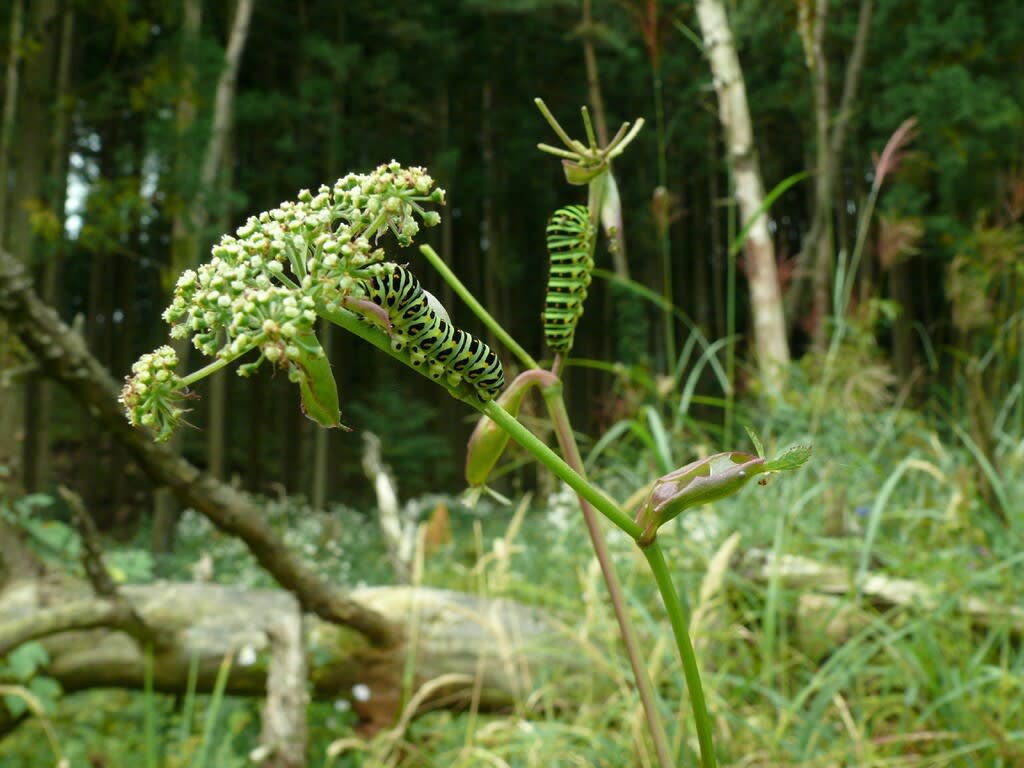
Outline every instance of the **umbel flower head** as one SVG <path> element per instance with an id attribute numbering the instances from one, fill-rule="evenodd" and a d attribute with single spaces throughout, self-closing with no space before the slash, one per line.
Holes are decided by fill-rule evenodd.
<path id="1" fill-rule="evenodd" d="M 362 281 L 379 273 L 386 256 L 377 243 L 389 231 L 402 247 L 410 243 L 422 225 L 433 226 L 441 221 L 438 212 L 424 209 L 425 204 L 444 204 L 444 193 L 422 167 L 404 167 L 393 161 L 365 174 L 347 174 L 332 186 L 322 185 L 315 193 L 303 189 L 296 199 L 250 218 L 232 235 L 225 235 L 212 249 L 212 259 L 195 269 L 186 270 L 177 281 L 172 302 L 163 314 L 175 339 L 190 339 L 197 350 L 225 364 L 256 348 L 260 356 L 253 362 L 239 367 L 239 375 L 249 375 L 266 360 L 287 372 L 289 379 L 301 385 L 305 413 L 325 426 L 340 426 L 336 389 L 326 356 L 314 332 L 318 303 L 336 312 L 348 296 L 359 292 Z M 123 397 L 131 423 L 152 427 L 160 440 L 168 437 L 183 410 L 174 408 L 173 385 L 162 386 L 159 398 L 144 396 L 155 379 L 149 369 L 155 361 L 143 357 L 125 384 Z M 149 356 L 169 364 L 167 346 Z M 182 390 L 194 377 L 169 379 Z"/>
<path id="2" fill-rule="evenodd" d="M 372 275 L 372 266 L 385 260 L 384 249 L 375 246 L 384 232 L 391 231 L 401 245 L 407 245 L 419 231 L 418 216 L 428 227 L 440 222 L 438 213 L 422 209 L 422 202 L 444 203 L 444 190 L 433 189 L 433 180 L 422 168 L 405 168 L 392 161 L 369 174 L 350 174 L 337 181 L 333 187 L 321 186 L 315 195 L 303 189 L 296 200 L 250 218 L 231 236 L 226 234 L 212 250 L 212 259 L 195 270 L 186 270 L 177 282 L 172 303 L 163 314 L 175 338 L 191 337 L 195 347 L 207 355 L 233 359 L 253 347 L 261 347 L 262 359 L 281 360 L 267 355 L 267 351 L 285 349 L 276 337 L 290 338 L 313 327 L 316 317 L 313 307 L 317 301 L 338 302 L 350 292 L 358 279 Z"/>
<path id="3" fill-rule="evenodd" d="M 144 354 L 132 365 L 132 376 L 128 377 L 119 398 L 132 425 L 146 427 L 154 432 L 157 440 L 166 440 L 180 421 L 186 410 L 178 405 L 188 397 L 182 378 L 175 373 L 179 361 L 176 352 L 169 346 L 164 345 L 150 353 Z"/>

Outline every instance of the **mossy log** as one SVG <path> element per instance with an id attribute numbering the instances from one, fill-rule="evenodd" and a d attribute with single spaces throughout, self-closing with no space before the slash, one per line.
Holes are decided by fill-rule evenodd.
<path id="1" fill-rule="evenodd" d="M 442 677 L 449 683 L 436 689 L 430 698 L 432 705 L 459 706 L 475 695 L 481 708 L 503 708 L 528 695 L 555 662 L 572 664 L 570 659 L 558 657 L 558 648 L 565 646 L 557 625 L 541 611 L 506 599 L 485 599 L 442 589 L 400 586 L 363 588 L 350 593 L 353 600 L 368 605 L 404 629 L 405 643 L 385 649 L 372 646 L 362 633 L 304 614 L 306 662 L 310 694 L 317 699 L 351 699 L 355 686 L 365 686 L 353 704 L 364 720 L 387 722 L 394 717 L 408 663 L 414 688 Z M 272 660 L 272 640 L 284 617 L 299 615 L 298 603 L 290 593 L 271 589 L 248 589 L 211 583 L 163 583 L 124 586 L 119 591 L 160 643 L 153 650 L 154 687 L 162 692 L 185 693 L 191 664 L 197 664 L 197 691 L 212 691 L 222 661 L 232 659 L 226 692 L 237 695 L 264 696 Z M 143 688 L 146 644 L 126 632 L 99 626 L 111 620 L 110 600 L 94 597 L 85 585 L 60 586 L 28 580 L 12 583 L 0 593 L 0 640 L 33 621 L 52 661 L 45 673 L 60 682 L 66 692 L 103 687 Z"/>

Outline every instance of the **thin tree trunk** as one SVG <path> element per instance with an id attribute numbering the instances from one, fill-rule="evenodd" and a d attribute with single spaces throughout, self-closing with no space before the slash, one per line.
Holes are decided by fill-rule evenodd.
<path id="1" fill-rule="evenodd" d="M 583 0 L 580 35 L 583 47 L 589 97 L 593 122 L 598 141 L 601 146 L 606 146 L 609 140 L 599 76 L 597 60 L 593 45 L 594 32 L 592 14 L 592 0 Z"/>
<path id="2" fill-rule="evenodd" d="M 64 5 L 59 36 L 55 28 L 44 33 L 44 44 L 36 55 L 40 57 L 40 70 L 45 70 L 53 81 L 52 102 L 46 108 L 46 122 L 51 128 L 52 142 L 48 148 L 48 171 L 42 197 L 45 205 L 56 213 L 58 220 L 63 222 L 65 190 L 66 124 L 63 106 L 67 89 L 71 41 L 70 6 Z M 43 491 L 49 482 L 49 433 L 50 389 L 47 381 L 40 377 L 32 377 L 26 390 L 24 426 L 25 441 L 24 446 L 25 488 L 30 491 Z M 36 256 L 40 263 L 36 271 L 44 297 L 49 303 L 55 303 L 59 247 L 48 243 L 44 253 Z M 39 81 L 38 77 L 31 74 L 33 81 Z M 35 109 L 43 109 L 42 101 Z"/>
<path id="3" fill-rule="evenodd" d="M 245 486 L 247 490 L 253 493 L 260 493 L 265 491 L 264 478 L 265 480 L 262 445 L 265 438 L 265 422 L 267 410 L 267 402 L 270 398 L 268 377 L 262 370 L 259 375 L 253 376 L 248 382 L 246 387 L 249 405 L 248 424 Z"/>
<path id="4" fill-rule="evenodd" d="M 827 21 L 828 0 L 816 0 L 813 21 L 813 27 L 805 37 L 810 45 L 807 54 L 813 85 L 816 140 L 816 163 L 817 167 L 814 218 L 812 225 L 814 266 L 812 279 L 813 291 L 813 312 L 817 322 L 813 332 L 813 346 L 820 353 L 825 349 L 827 324 L 825 320 L 829 307 L 832 248 L 831 226 L 832 216 L 831 190 L 832 186 L 832 170 L 829 146 L 829 109 L 827 63 L 824 53 L 824 40 Z M 801 7 L 809 9 L 808 0 Z"/>
<path id="5" fill-rule="evenodd" d="M 267 695 L 262 713 L 261 746 L 267 757 L 261 763 L 262 768 L 304 768 L 307 764 L 307 717 L 309 669 L 306 652 L 306 637 L 302 615 L 296 604 L 293 609 L 279 616 L 277 621 L 269 626 L 266 632 L 269 641 L 270 653 L 266 683 Z"/>
<path id="6" fill-rule="evenodd" d="M 66 219 L 66 196 L 68 165 L 68 148 L 67 144 L 68 122 L 67 96 L 69 89 L 74 21 L 74 11 L 71 3 L 65 3 L 63 7 L 55 90 L 53 124 L 53 141 L 51 149 L 49 173 L 52 191 L 49 207 L 55 212 L 59 232 L 63 233 Z M 42 489 L 47 487 L 50 477 L 50 429 L 52 394 L 50 382 L 44 379 L 29 389 L 26 414 L 26 467 L 33 468 L 36 476 L 36 485 Z M 47 303 L 57 307 L 61 283 L 61 264 L 64 253 L 64 238 L 59 236 L 42 267 L 41 282 L 41 295 Z"/>
<path id="7" fill-rule="evenodd" d="M 183 73 L 176 109 L 176 126 L 178 141 L 175 160 L 175 182 L 182 197 L 197 194 L 198 184 L 193 187 L 188 181 L 191 156 L 185 148 L 183 139 L 193 124 L 196 116 L 195 95 L 198 80 L 192 63 L 198 44 L 202 15 L 202 0 L 183 0 L 183 11 L 179 57 L 179 64 Z M 192 208 L 190 204 L 179 204 L 178 212 L 173 218 L 171 228 L 170 259 L 167 282 L 173 283 L 177 275 L 198 261 L 199 248 L 196 234 L 190 230 Z M 168 553 L 174 550 L 175 532 L 180 510 L 173 494 L 166 488 L 157 488 L 154 494 L 151 533 L 151 548 L 154 553 Z M 187 370 L 192 348 L 186 340 L 176 339 L 171 342 L 183 371 Z M 167 444 L 173 451 L 180 452 L 182 445 L 181 433 L 175 433 Z"/>
<path id="8" fill-rule="evenodd" d="M 824 165 L 829 169 L 828 183 L 824 190 L 824 197 L 830 200 L 835 193 L 837 179 L 842 175 L 837 170 L 841 165 L 847 130 L 859 87 L 873 12 L 873 0 L 861 0 L 856 35 L 844 76 L 844 84 L 839 107 L 830 131 L 823 136 L 819 130 L 818 142 L 827 141 L 828 155 Z M 822 219 L 822 192 L 819 178 L 812 217 L 812 223 L 797 259 L 795 275 L 787 290 L 785 300 L 786 315 L 791 328 L 797 320 L 805 283 L 804 277 L 814 255 L 819 253 L 821 240 L 826 237 L 826 228 Z M 815 88 L 827 88 L 827 82 L 822 78 L 815 83 Z M 827 93 L 826 89 L 825 102 L 827 109 Z M 824 61 L 823 51 L 820 58 Z"/>
<path id="9" fill-rule="evenodd" d="M 899 304 L 901 309 L 894 319 L 892 324 L 893 344 L 892 358 L 896 375 L 901 382 L 910 381 L 913 368 L 913 329 L 912 324 L 914 301 L 914 292 L 912 286 L 912 262 L 907 259 L 899 259 L 888 271 L 890 297 Z"/>
<path id="10" fill-rule="evenodd" d="M 228 393 L 230 374 L 228 370 L 220 370 L 209 376 L 207 432 L 208 436 L 207 449 L 207 470 L 216 478 L 224 480 L 226 476 L 226 456 L 228 415 Z M 233 185 L 233 143 L 229 140 L 225 145 L 219 183 L 222 199 L 229 200 Z M 226 233 L 230 226 L 231 212 L 226 205 L 221 207 L 217 217 L 217 229 Z"/>
<path id="11" fill-rule="evenodd" d="M 600 83 L 598 64 L 593 42 L 594 38 L 594 24 L 592 16 L 592 0 L 583 0 L 580 33 L 583 49 L 591 114 L 598 142 L 602 146 L 606 146 L 609 140 L 604 103 Z M 624 232 L 620 217 L 620 222 L 614 233 L 614 243 L 610 248 L 615 273 L 619 278 L 630 279 L 630 274 Z"/>
<path id="12" fill-rule="evenodd" d="M 5 108 L 4 120 L 11 119 L 17 124 L 5 125 L 4 132 L 16 131 L 16 135 L 8 134 L 8 140 L 13 139 L 7 148 L 13 169 L 14 185 L 7 203 L 8 216 L 3 225 L 3 231 L 15 257 L 35 271 L 38 245 L 30 220 L 28 205 L 41 200 L 46 192 L 45 180 L 51 149 L 54 79 L 59 40 L 56 30 L 58 11 L 56 0 L 40 0 L 28 7 L 23 40 L 19 46 L 30 52 L 22 62 L 21 86 L 15 65 L 13 86 L 18 104 L 11 113 Z M 12 383 L 0 401 L 0 459 L 11 471 L 7 481 L 12 489 L 40 490 L 40 468 L 32 463 L 42 450 L 32 441 L 39 437 L 37 377 L 31 374 Z M 20 26 L 20 4 L 14 8 L 13 22 Z M 11 353 L 0 352 L 0 359 L 11 357 Z"/>
<path id="13" fill-rule="evenodd" d="M 708 192 L 708 214 L 710 237 L 708 248 L 711 255 L 712 273 L 712 297 L 726 297 L 726 266 L 722 251 L 722 236 L 721 217 L 719 211 L 720 206 L 719 173 L 717 159 L 717 134 L 713 131 L 708 134 L 708 147 L 707 162 L 710 169 Z M 725 301 L 720 299 L 714 302 L 714 338 L 723 338 L 727 332 L 726 310 Z"/>
<path id="14" fill-rule="evenodd" d="M 488 75 L 483 85 L 481 97 L 481 159 L 485 181 L 482 203 L 483 211 L 482 232 L 486 245 L 484 256 L 486 266 L 483 272 L 483 286 L 484 302 L 490 312 L 500 316 L 498 305 L 497 277 L 505 272 L 501 260 L 501 252 L 499 240 L 496 197 L 498 186 L 498 170 L 495 157 L 492 115 L 493 111 L 493 85 Z M 488 332 L 488 342 L 493 345 L 495 341 Z"/>
<path id="15" fill-rule="evenodd" d="M 735 192 L 743 225 L 749 227 L 744 245 L 758 364 L 766 391 L 776 393 L 781 389 L 790 357 L 774 254 L 774 246 L 767 225 L 767 213 L 762 211 L 765 194 L 755 146 L 743 75 L 730 30 L 724 4 L 719 0 L 696 0 L 696 10 L 719 101 L 719 113 L 727 148 L 732 160 Z"/>
<path id="16" fill-rule="evenodd" d="M 22 0 L 13 0 L 9 44 L 9 54 L 6 66 L 2 123 L 0 123 L 0 179 L 8 179 L 19 91 L 19 66 L 21 55 L 24 13 Z M 4 183 L 0 185 L 0 247 L 7 247 L 6 230 L 8 200 L 7 195 L 8 184 Z"/>

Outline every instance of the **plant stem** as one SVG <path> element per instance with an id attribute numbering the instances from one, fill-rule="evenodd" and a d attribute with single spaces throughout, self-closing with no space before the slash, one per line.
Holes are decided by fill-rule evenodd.
<path id="1" fill-rule="evenodd" d="M 476 403 L 476 407 L 509 433 L 517 442 L 525 448 L 537 459 L 590 503 L 615 525 L 634 539 L 638 538 L 642 532 L 641 527 L 625 514 L 617 505 L 578 474 L 560 457 L 494 401 L 490 401 L 484 404 Z"/>
<path id="2" fill-rule="evenodd" d="M 672 581 L 669 569 L 659 544 L 656 540 L 642 549 L 656 582 L 671 623 L 681 660 L 693 711 L 701 755 L 701 765 L 705 768 L 716 768 L 717 763 L 714 750 L 710 718 L 704 697 L 698 665 L 688 631 L 688 622 Z"/>
<path id="3" fill-rule="evenodd" d="M 210 375 L 233 362 L 242 355 L 226 358 L 220 358 L 198 370 L 194 371 L 182 378 L 183 383 L 188 386 Z M 243 355 L 250 351 L 252 347 L 246 349 Z"/>
<path id="4" fill-rule="evenodd" d="M 626 601 L 594 509 L 586 499 L 579 496 L 580 505 L 597 559 L 601 568 L 644 710 L 654 747 L 660 764 L 665 768 L 673 764 L 668 738 L 658 713 L 657 702 L 650 677 L 641 657 L 635 633 L 629 617 Z M 556 380 L 555 384 L 542 388 L 543 396 L 553 423 L 561 451 L 567 462 L 580 476 L 586 478 L 583 464 L 561 393 L 561 383 Z"/>
<path id="5" fill-rule="evenodd" d="M 715 768 L 717 764 L 714 752 L 710 721 L 705 702 L 699 672 L 684 613 L 659 545 L 656 540 L 642 550 L 649 563 L 670 620 L 682 663 L 697 730 L 703 768 Z M 505 430 L 537 459 L 618 527 L 634 539 L 638 538 L 642 532 L 641 528 L 548 447 L 494 401 L 476 406 Z M 556 424 L 560 420 L 553 414 Z"/>
<path id="6" fill-rule="evenodd" d="M 509 349 L 523 364 L 527 368 L 540 368 L 538 364 L 477 300 L 434 250 L 429 245 L 423 245 L 419 249 L 437 271 L 469 308 L 485 325 L 505 347 Z"/>

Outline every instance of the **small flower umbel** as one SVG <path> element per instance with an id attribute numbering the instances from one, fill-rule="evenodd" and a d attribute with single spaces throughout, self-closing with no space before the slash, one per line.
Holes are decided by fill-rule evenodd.
<path id="1" fill-rule="evenodd" d="M 656 539 L 657 529 L 689 508 L 718 500 L 734 494 L 755 476 L 773 472 L 793 470 L 803 465 L 810 458 L 810 448 L 806 446 L 794 446 L 773 460 L 767 460 L 762 456 L 736 451 L 721 452 L 693 462 L 658 479 L 655 483 L 635 521 L 643 530 L 636 542 L 642 547 L 647 547 Z"/>
<path id="2" fill-rule="evenodd" d="M 182 379 L 175 371 L 179 361 L 176 353 L 170 346 L 164 345 L 150 353 L 144 354 L 133 364 L 131 377 L 127 379 L 119 398 L 127 413 L 130 423 L 134 426 L 142 426 L 154 431 L 157 440 L 166 440 L 180 421 L 187 409 L 181 408 L 180 403 L 189 397 Z"/>
<path id="3" fill-rule="evenodd" d="M 341 312 L 349 299 L 360 295 L 362 282 L 381 273 L 386 254 L 377 244 L 389 231 L 401 246 L 408 245 L 423 226 L 434 226 L 441 220 L 438 213 L 423 206 L 444 203 L 444 192 L 423 169 L 390 162 L 367 174 L 347 174 L 332 186 L 322 185 L 315 193 L 303 189 L 296 200 L 249 218 L 233 235 L 225 235 L 212 250 L 212 259 L 198 268 L 185 271 L 177 281 L 171 305 L 163 312 L 174 339 L 190 339 L 199 351 L 217 361 L 186 377 L 168 375 L 160 382 L 159 397 L 151 391 L 158 374 L 149 371 L 157 359 L 167 365 L 158 372 L 172 371 L 178 360 L 167 346 L 138 362 L 125 386 L 123 398 L 132 423 L 153 428 L 158 439 L 167 439 L 183 412 L 174 406 L 175 393 L 254 349 L 260 357 L 239 367 L 239 375 L 249 375 L 265 361 L 287 372 L 289 379 L 300 386 L 304 413 L 325 427 L 341 427 L 337 390 L 329 362 L 313 330 L 321 308 Z"/>
<path id="4" fill-rule="evenodd" d="M 581 111 L 587 136 L 588 145 L 570 137 L 550 112 L 543 100 L 537 98 L 534 102 L 567 149 L 563 149 L 546 144 L 538 144 L 538 149 L 562 159 L 563 168 L 568 182 L 574 185 L 588 184 L 601 174 L 607 171 L 611 160 L 622 154 L 643 127 L 644 120 L 639 117 L 632 126 L 627 122 L 622 125 L 606 147 L 599 147 L 593 129 L 587 108 L 583 107 Z"/>

